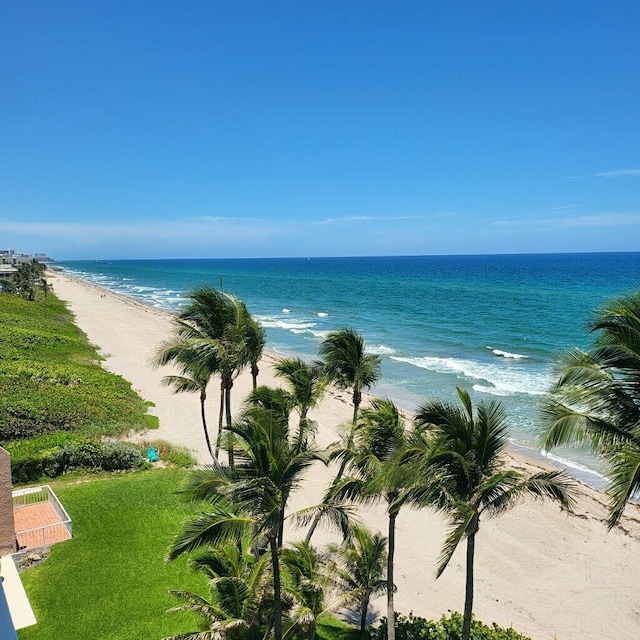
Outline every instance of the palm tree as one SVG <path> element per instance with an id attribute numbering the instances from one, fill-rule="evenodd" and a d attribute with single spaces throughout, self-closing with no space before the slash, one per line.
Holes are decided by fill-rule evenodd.
<path id="1" fill-rule="evenodd" d="M 337 558 L 330 566 L 337 586 L 341 594 L 340 601 L 344 606 L 358 606 L 360 617 L 360 630 L 364 632 L 366 625 L 368 609 L 371 599 L 385 592 L 388 585 L 384 575 L 387 558 L 386 545 L 387 539 L 379 533 L 374 534 L 362 525 L 354 525 L 351 537 L 347 539 L 340 545 L 332 545 L 328 548 Z"/>
<path id="2" fill-rule="evenodd" d="M 260 640 L 262 636 L 262 628 L 266 620 L 265 608 L 268 602 L 266 584 L 268 577 L 268 556 L 263 556 L 250 564 L 234 543 L 226 543 L 211 549 L 193 560 L 192 566 L 207 576 L 211 591 L 210 600 L 189 591 L 171 591 L 173 595 L 183 601 L 181 605 L 171 608 L 169 612 L 191 611 L 204 617 L 209 625 L 207 631 L 186 633 L 170 637 L 163 640 L 209 640 L 214 637 L 223 640 Z"/>
<path id="3" fill-rule="evenodd" d="M 299 415 L 300 427 L 305 426 L 308 422 L 308 412 L 317 406 L 324 394 L 327 383 L 323 368 L 316 364 L 309 364 L 298 358 L 282 358 L 275 366 L 276 375 L 286 379 L 292 397 Z"/>
<path id="4" fill-rule="evenodd" d="M 259 372 L 258 364 L 262 356 L 266 341 L 266 337 L 264 329 L 256 320 L 249 316 L 246 326 L 246 341 L 247 355 L 251 368 L 253 389 L 257 389 L 257 380 Z"/>
<path id="5" fill-rule="evenodd" d="M 290 625 L 285 634 L 285 638 L 290 637 L 303 637 L 314 640 L 316 633 L 317 622 L 320 615 L 328 610 L 325 600 L 325 595 L 330 586 L 330 574 L 326 571 L 325 559 L 321 557 L 313 546 L 303 541 L 295 542 L 292 547 L 283 548 L 281 554 L 281 560 L 284 570 L 284 589 L 292 598 L 295 604 L 290 613 Z"/>
<path id="6" fill-rule="evenodd" d="M 336 384 L 340 389 L 352 389 L 353 416 L 350 430 L 347 440 L 347 446 L 350 446 L 353 430 L 357 423 L 359 410 L 362 399 L 362 390 L 374 384 L 381 374 L 381 361 L 380 356 L 366 353 L 365 343 L 361 335 L 351 328 L 344 328 L 329 333 L 320 344 L 319 353 L 322 359 L 322 364 L 328 380 Z M 310 541 L 318 525 L 322 514 L 320 513 L 314 518 L 305 540 Z M 344 472 L 347 459 L 343 459 L 334 481 L 339 482 Z"/>
<path id="7" fill-rule="evenodd" d="M 231 392 L 235 379 L 249 362 L 248 335 L 252 331 L 247 328 L 253 321 L 244 303 L 234 296 L 220 291 L 210 286 L 202 286 L 187 294 L 190 302 L 180 313 L 176 325 L 177 336 L 194 342 L 204 359 L 215 358 L 218 363 L 218 370 L 221 380 L 221 397 L 218 434 L 215 453 L 217 458 L 221 442 L 223 416 L 226 415 L 226 426 L 229 431 L 232 423 Z"/>
<path id="8" fill-rule="evenodd" d="M 248 529 L 265 538 L 271 555 L 274 600 L 273 627 L 276 640 L 282 640 L 282 586 L 279 550 L 281 546 L 286 508 L 291 494 L 300 486 L 304 473 L 314 461 L 322 459 L 321 453 L 311 446 L 302 451 L 293 446 L 287 425 L 270 411 L 255 406 L 230 428 L 235 437 L 235 467 L 218 465 L 193 472 L 185 494 L 193 500 L 206 500 L 211 506 L 210 512 L 190 521 L 175 541 L 170 553 L 170 558 L 224 540 L 234 539 L 239 542 Z"/>
<path id="9" fill-rule="evenodd" d="M 162 343 L 153 358 L 152 363 L 155 367 L 166 365 L 174 361 L 181 371 L 181 375 L 170 375 L 163 378 L 162 383 L 168 386 L 174 386 L 174 393 L 199 393 L 202 423 L 207 447 L 214 461 L 218 461 L 210 440 L 206 418 L 205 404 L 207 396 L 206 389 L 211 378 L 220 366 L 215 352 L 207 351 L 204 358 L 201 351 L 199 342 L 175 336 L 175 337 Z"/>
<path id="10" fill-rule="evenodd" d="M 466 563 L 466 582 L 462 640 L 469 640 L 473 602 L 473 579 L 475 542 L 482 516 L 498 516 L 517 504 L 525 495 L 555 500 L 564 508 L 571 509 L 574 504 L 572 493 L 575 484 L 564 472 L 554 471 L 541 472 L 528 477 L 520 472 L 505 468 L 502 455 L 508 445 L 508 425 L 504 408 L 500 403 L 478 404 L 475 415 L 469 394 L 459 387 L 457 391 L 463 407 L 435 400 L 429 401 L 419 407 L 415 418 L 418 431 L 417 438 L 425 437 L 425 457 L 414 468 L 414 477 L 420 479 L 412 495 L 419 504 L 436 507 L 447 515 L 452 525 L 443 547 L 437 570 L 437 578 L 445 569 L 462 538 L 467 538 Z"/>
<path id="11" fill-rule="evenodd" d="M 48 295 L 51 290 L 51 286 L 48 282 L 44 277 L 41 277 L 39 281 L 39 285 L 44 295 L 44 299 L 46 300 L 48 299 Z"/>
<path id="12" fill-rule="evenodd" d="M 35 286 L 43 279 L 43 275 L 46 268 L 44 264 L 38 262 L 34 260 L 32 262 L 20 264 L 17 268 L 11 279 L 15 291 L 22 296 L 26 295 L 29 300 L 35 300 Z"/>
<path id="13" fill-rule="evenodd" d="M 611 481 L 607 490 L 609 498 L 609 529 L 617 524 L 629 499 L 640 492 L 640 291 L 630 295 L 613 300 L 603 309 L 599 311 L 590 326 L 590 332 L 599 332 L 593 348 L 588 353 L 577 349 L 566 354 L 562 359 L 558 369 L 559 376 L 543 409 L 543 414 L 547 427 L 544 444 L 547 449 L 560 445 L 578 446 L 588 442 L 594 452 L 602 456 L 608 462 Z"/>
<path id="14" fill-rule="evenodd" d="M 396 461 L 405 444 L 405 425 L 395 404 L 389 399 L 374 398 L 370 407 L 362 411 L 356 428 L 353 433 L 351 446 L 334 448 L 332 453 L 334 457 L 341 457 L 346 463 L 346 467 L 351 475 L 344 477 L 330 487 L 327 498 L 332 502 L 343 500 L 364 504 L 383 499 L 387 504 L 388 524 L 387 584 L 387 639 L 395 640 L 394 573 L 395 531 L 396 522 L 400 509 L 407 497 L 407 479 L 399 473 Z"/>
<path id="15" fill-rule="evenodd" d="M 379 378 L 381 371 L 381 361 L 380 356 L 366 353 L 364 340 L 361 335 L 351 328 L 344 328 L 329 333 L 322 341 L 319 348 L 319 354 L 322 359 L 328 378 L 340 388 L 352 390 L 353 416 L 353 425 L 357 422 L 358 413 L 362 398 L 363 389 L 371 387 Z"/>
<path id="16" fill-rule="evenodd" d="M 290 394 L 285 390 L 280 388 L 275 388 L 262 385 L 252 391 L 246 399 L 244 413 L 246 414 L 256 408 L 269 411 L 278 419 L 286 425 L 288 424 L 290 415 L 294 407 L 294 401 Z"/>

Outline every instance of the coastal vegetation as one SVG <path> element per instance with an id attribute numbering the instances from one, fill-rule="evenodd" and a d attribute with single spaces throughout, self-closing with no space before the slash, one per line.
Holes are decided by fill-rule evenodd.
<path id="1" fill-rule="evenodd" d="M 190 472 L 184 496 L 204 510 L 186 522 L 172 543 L 168 558 L 175 559 L 194 552 L 193 565 L 209 577 L 209 596 L 181 589 L 174 594 L 183 602 L 173 610 L 198 612 L 205 620 L 208 632 L 192 631 L 165 640 L 192 640 L 272 637 L 276 640 L 315 637 L 319 621 L 334 608 L 354 607 L 364 633 L 371 597 L 387 593 L 386 640 L 396 639 L 393 577 L 395 520 L 405 504 L 442 511 L 451 523 L 436 575 L 443 573 L 460 541 L 467 539 L 466 595 L 465 607 L 455 639 L 469 640 L 474 626 L 472 615 L 475 541 L 481 518 L 500 515 L 520 501 L 525 495 L 554 500 L 567 510 L 573 506 L 573 483 L 562 471 L 542 472 L 531 475 L 505 468 L 502 455 L 508 442 L 508 421 L 500 403 L 479 404 L 475 412 L 467 392 L 457 389 L 463 407 L 429 400 L 418 411 L 410 430 L 392 401 L 376 398 L 361 411 L 362 389 L 375 381 L 379 371 L 379 358 L 368 354 L 362 338 L 350 328 L 328 334 L 320 346 L 321 362 L 307 367 L 287 360 L 280 367 L 280 375 L 292 386 L 291 373 L 303 371 L 307 381 L 312 371 L 353 390 L 353 417 L 342 438 L 325 452 L 316 447 L 314 432 L 291 392 L 280 388 L 256 387 L 238 419 L 225 429 L 233 436 L 223 439 L 228 461 Z M 340 460 L 339 472 L 326 491 L 322 504 L 290 514 L 288 507 L 293 493 L 300 490 L 307 472 L 314 463 L 327 463 Z M 316 550 L 309 539 L 285 545 L 285 522 L 317 524 L 321 516 L 329 519 L 342 534 L 342 543 Z M 389 537 L 369 531 L 356 520 L 348 504 L 364 504 L 383 501 L 387 508 Z M 488 636 L 477 632 L 477 638 L 519 637 L 487 628 Z M 453 618 L 440 624 L 439 638 L 458 623 Z M 298 411 L 297 427 L 292 414 L 296 406 Z"/>
<path id="2" fill-rule="evenodd" d="M 223 417 L 226 417 L 226 428 L 230 432 L 232 417 L 231 392 L 235 379 L 247 366 L 251 366 L 254 390 L 257 385 L 258 365 L 265 343 L 265 335 L 261 325 L 252 318 L 245 304 L 234 296 L 209 286 L 200 286 L 187 295 L 189 302 L 180 312 L 174 322 L 174 335 L 160 345 L 153 360 L 155 367 L 172 363 L 178 367 L 181 375 L 164 377 L 165 383 L 174 386 L 176 392 L 199 392 L 204 433 L 208 448 L 215 461 L 219 453 L 223 429 Z M 205 410 L 206 388 L 211 378 L 217 374 L 220 378 L 220 409 L 215 452 L 212 448 L 206 422 Z"/>
<path id="3" fill-rule="evenodd" d="M 544 407 L 544 416 L 547 426 L 544 446 L 548 449 L 561 445 L 581 446 L 586 443 L 607 462 L 610 481 L 607 491 L 609 498 L 609 529 L 617 524 L 629 499 L 640 494 L 640 292 L 613 300 L 597 313 L 589 328 L 591 332 L 597 332 L 596 342 L 590 351 L 575 349 L 564 355 L 558 368 L 558 378 Z"/>
<path id="4" fill-rule="evenodd" d="M 380 357 L 368 353 L 361 335 L 349 328 L 329 333 L 320 346 L 321 360 L 311 364 L 287 357 L 274 366 L 286 388 L 254 387 L 238 418 L 230 421 L 230 389 L 241 369 L 251 366 L 251 349 L 242 346 L 261 332 L 242 302 L 228 295 L 211 289 L 199 292 L 222 298 L 213 302 L 204 295 L 187 315 L 176 320 L 176 334 L 157 351 L 156 364 L 175 364 L 180 374 L 164 379 L 177 390 L 199 393 L 205 434 L 204 398 L 212 375 L 221 376 L 221 408 L 229 412 L 220 423 L 217 439 L 228 463 L 213 451 L 214 465 L 184 473 L 176 470 L 148 471 L 117 478 L 131 482 L 113 494 L 106 479 L 83 484 L 97 488 L 74 503 L 74 485 L 61 483 L 59 492 L 74 521 L 76 539 L 54 548 L 50 560 L 27 574 L 27 589 L 44 613 L 58 609 L 50 636 L 42 623 L 22 632 L 19 638 L 88 637 L 98 629 L 103 637 L 132 637 L 142 628 L 141 637 L 163 637 L 173 640 L 235 639 L 272 637 L 277 640 L 373 637 L 380 640 L 527 640 L 517 632 L 473 621 L 474 554 L 481 519 L 499 516 L 526 496 L 553 500 L 568 510 L 572 505 L 572 482 L 560 471 L 528 475 L 504 467 L 503 455 L 508 441 L 508 420 L 500 402 L 480 403 L 474 408 L 468 393 L 458 388 L 460 405 L 428 399 L 410 423 L 390 400 L 375 398 L 363 402 L 363 391 L 380 376 Z M 609 333 L 588 356 L 600 365 L 596 378 L 570 377 L 573 382 L 586 380 L 583 390 L 557 384 L 547 416 L 562 405 L 561 435 L 574 430 L 571 442 L 587 439 L 624 472 L 626 492 L 618 519 L 629 496 L 636 488 L 633 462 L 638 449 L 632 419 L 637 423 L 634 370 L 638 307 L 629 312 L 628 298 L 603 313 L 594 329 Z M 403 506 L 442 511 L 450 525 L 436 572 L 442 574 L 459 544 L 466 540 L 465 612 L 433 621 L 395 613 L 393 583 L 395 520 Z M 132 467 L 147 466 L 137 448 L 92 437 L 110 432 L 93 426 L 45 431 L 39 435 L 7 443 L 17 457 L 43 452 L 42 468 L 92 466 L 69 461 L 101 457 L 133 461 Z M 77 621 L 71 613 L 92 588 L 79 577 L 77 593 L 61 595 L 60 575 L 76 558 L 60 551 L 82 542 L 82 527 L 95 522 L 96 530 L 86 531 L 104 558 L 120 558 L 126 577 L 110 573 L 92 556 L 100 571 L 121 588 L 111 601 L 107 617 L 101 600 Z M 353 415 L 340 440 L 325 450 L 315 445 L 316 426 L 308 412 L 319 403 L 330 381 L 352 392 Z M 328 486 L 322 504 L 291 514 L 291 497 L 301 490 L 313 464 L 339 463 L 338 474 Z M 368 530 L 355 518 L 351 505 L 385 503 L 388 520 L 388 535 Z M 321 548 L 313 547 L 310 539 L 321 517 L 333 524 L 343 541 Z M 387 594 L 387 618 L 366 629 L 371 598 Z M 123 529 L 112 536 L 123 548 L 131 541 L 136 563 L 145 561 L 154 568 L 134 566 L 133 555 L 120 556 L 104 538 L 114 525 Z M 231 305 L 233 313 L 221 312 L 219 338 L 212 338 L 214 317 L 206 316 L 204 301 L 210 310 Z M 109 522 L 99 522 L 91 504 L 126 513 Z M 312 526 L 305 541 L 289 541 L 288 525 Z M 65 342 L 72 361 L 96 363 L 97 355 L 91 348 L 81 357 Z M 335 614 L 351 610 L 359 628 L 340 624 Z M 84 338 L 58 317 L 63 336 Z M 157 570 L 164 576 L 153 588 L 145 586 Z M 168 551 L 169 564 L 166 574 L 156 564 Z M 65 310 L 52 295 L 42 305 Z M 130 502 L 132 513 L 113 502 L 123 497 Z M 169 455 L 170 444 L 146 443 Z M 129 582 L 129 574 L 140 571 L 142 581 Z M 153 619 L 161 608 L 176 614 Z M 140 502 L 127 496 L 135 489 L 143 496 Z M 25 356 L 13 339 L 14 356 Z M 188 501 L 176 502 L 177 488 Z M 588 418 L 577 409 L 590 406 Z M 595 430 L 605 424 L 607 437 Z M 129 599 L 146 601 L 130 607 Z M 150 532 L 159 544 L 149 545 Z M 129 616 L 140 618 L 127 627 Z M 80 562 L 77 570 L 91 572 Z M 34 303 L 11 296 L 21 304 Z"/>
<path id="5" fill-rule="evenodd" d="M 15 481 L 35 480 L 39 470 L 54 469 L 43 459 L 66 446 L 77 449 L 81 443 L 107 436 L 118 436 L 130 431 L 157 427 L 157 418 L 147 413 L 149 404 L 139 397 L 124 378 L 104 370 L 100 365 L 100 355 L 74 323 L 71 313 L 52 293 L 36 301 L 2 292 L 0 310 L 0 385 L 0 442 L 12 455 L 12 465 L 22 467 L 21 475 Z M 84 446 L 99 447 L 92 444 Z"/>
<path id="6" fill-rule="evenodd" d="M 517 504 L 525 496 L 556 501 L 564 509 L 570 510 L 575 504 L 572 494 L 576 484 L 562 471 L 544 471 L 528 476 L 516 470 L 505 468 L 502 456 L 508 445 L 509 426 L 504 409 L 498 402 L 480 403 L 474 412 L 469 393 L 458 387 L 458 395 L 463 407 L 435 400 L 428 401 L 418 408 L 415 421 L 417 434 L 413 439 L 421 444 L 406 458 L 415 462 L 413 477 L 417 478 L 414 497 L 419 504 L 443 511 L 450 523 L 450 530 L 443 545 L 436 576 L 440 576 L 446 568 L 460 542 L 466 538 L 466 577 L 462 640 L 470 640 L 473 607 L 475 543 L 482 518 L 499 516 Z"/>
<path id="7" fill-rule="evenodd" d="M 48 297 L 49 287 L 47 280 L 44 276 L 46 267 L 44 264 L 34 260 L 31 262 L 20 264 L 9 279 L 0 279 L 0 289 L 8 293 L 14 293 L 33 302 L 40 294 L 45 299 Z"/>

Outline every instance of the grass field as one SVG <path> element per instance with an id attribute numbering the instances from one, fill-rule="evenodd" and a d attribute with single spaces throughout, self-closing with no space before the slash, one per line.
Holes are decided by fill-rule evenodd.
<path id="1" fill-rule="evenodd" d="M 0 444 L 58 432 L 78 432 L 88 435 L 119 434 L 137 428 L 157 426 L 157 418 L 146 413 L 149 404 L 139 397 L 124 378 L 105 371 L 99 364 L 100 357 L 84 335 L 73 322 L 73 316 L 52 293 L 46 300 L 29 301 L 15 295 L 0 293 L 0 387 L 4 391 L 0 396 Z"/>
<path id="2" fill-rule="evenodd" d="M 73 522 L 74 539 L 53 546 L 49 560 L 21 574 L 23 582 L 38 621 L 37 625 L 20 630 L 18 640 L 157 640 L 165 636 L 200 629 L 200 619 L 188 614 L 165 614 L 166 609 L 178 603 L 167 593 L 171 589 L 187 589 L 206 595 L 207 587 L 203 576 L 190 570 L 184 559 L 166 564 L 164 557 L 167 547 L 191 509 L 176 493 L 186 473 L 176 469 L 156 469 L 148 471 L 72 483 L 52 483 Z"/>

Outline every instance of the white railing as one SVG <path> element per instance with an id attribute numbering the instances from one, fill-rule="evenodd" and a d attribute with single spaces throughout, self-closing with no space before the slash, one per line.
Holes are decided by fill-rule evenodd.
<path id="1" fill-rule="evenodd" d="M 28 530 L 16 531 L 16 537 L 20 536 L 28 541 L 28 547 L 45 546 L 53 542 L 72 537 L 72 524 L 71 519 L 62 505 L 52 488 L 48 484 L 43 486 L 20 489 L 12 491 L 14 510 L 45 502 L 49 503 L 59 518 L 60 522 L 46 525 Z M 62 529 L 66 529 L 66 534 Z"/>

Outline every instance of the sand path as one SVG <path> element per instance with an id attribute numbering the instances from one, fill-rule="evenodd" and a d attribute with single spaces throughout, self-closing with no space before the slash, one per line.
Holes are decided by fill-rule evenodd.
<path id="1" fill-rule="evenodd" d="M 640 636 L 640 597 L 637 590 L 640 573 L 640 507 L 629 507 L 620 527 L 608 532 L 604 523 L 606 516 L 602 494 L 582 486 L 576 515 L 561 513 L 557 507 L 540 503 L 526 502 L 497 520 L 482 522 L 476 546 L 474 614 L 481 620 L 512 627 L 536 640 L 638 640 Z M 175 395 L 159 381 L 165 373 L 149 366 L 149 358 L 160 342 L 171 334 L 171 315 L 56 272 L 51 278 L 56 295 L 67 302 L 79 325 L 105 357 L 104 367 L 127 378 L 142 397 L 156 404 L 151 412 L 159 416 L 160 428 L 148 435 L 185 445 L 194 450 L 200 463 L 209 460 L 200 422 L 198 397 L 185 394 Z M 396 610 L 436 618 L 450 610 L 462 610 L 464 598 L 464 549 L 460 548 L 440 580 L 434 580 L 436 562 L 446 529 L 442 519 L 433 513 L 402 510 L 397 522 Z M 351 418 L 349 395 L 332 392 L 311 416 L 321 426 L 317 442 L 323 446 L 335 440 L 338 426 Z M 332 472 L 316 467 L 292 507 L 297 508 L 317 502 Z M 242 374 L 234 385 L 232 403 L 237 410 L 251 386 L 250 374 Z M 362 514 L 367 524 L 386 533 L 386 519 L 381 509 L 371 509 Z M 261 364 L 260 384 L 278 385 L 272 370 L 273 356 L 267 355 Z M 218 419 L 218 393 L 214 382 L 206 405 L 213 427 Z M 537 463 L 514 454 L 512 465 L 533 470 Z M 313 539 L 318 546 L 332 538 L 322 530 Z M 377 613 L 384 614 L 385 602 L 381 599 L 374 603 Z"/>

